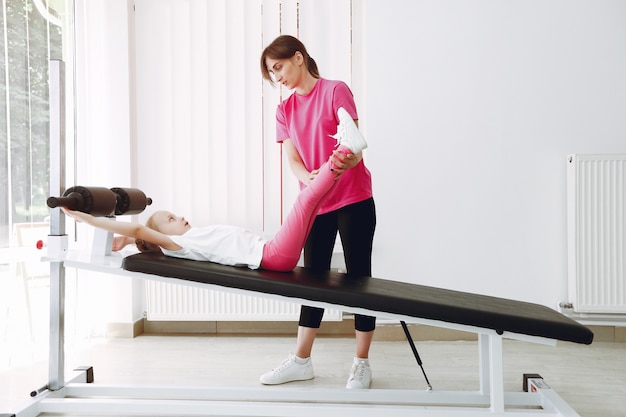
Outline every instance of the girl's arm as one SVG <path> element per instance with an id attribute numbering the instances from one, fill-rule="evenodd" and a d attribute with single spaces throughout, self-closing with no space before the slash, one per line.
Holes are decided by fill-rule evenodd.
<path id="1" fill-rule="evenodd" d="M 104 217 L 95 217 L 89 214 L 78 211 L 73 211 L 66 208 L 61 208 L 65 213 L 75 219 L 76 221 L 85 223 L 97 228 L 132 238 L 139 239 L 155 244 L 164 249 L 175 251 L 183 248 L 171 240 L 169 236 L 140 224 L 124 222 L 120 222 Z"/>
<path id="2" fill-rule="evenodd" d="M 116 236 L 113 238 L 112 249 L 113 251 L 117 251 L 121 250 L 128 245 L 133 244 L 137 241 L 133 238 L 132 238 L 125 236 Z"/>

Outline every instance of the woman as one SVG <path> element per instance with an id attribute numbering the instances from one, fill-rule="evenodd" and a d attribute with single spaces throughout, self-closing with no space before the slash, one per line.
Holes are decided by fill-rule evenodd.
<path id="1" fill-rule="evenodd" d="M 352 93 L 344 82 L 321 79 L 316 63 L 299 40 L 291 36 L 278 36 L 263 52 L 260 60 L 262 76 L 273 84 L 280 84 L 295 92 L 278 105 L 276 115 L 277 141 L 283 145 L 291 168 L 303 189 L 320 174 L 320 168 L 334 145 L 328 139 L 337 124 L 336 113 L 338 108 L 343 107 L 357 123 L 358 118 Z M 332 158 L 342 179 L 321 207 L 306 241 L 304 252 L 304 266 L 319 271 L 329 270 L 337 232 L 340 234 L 348 276 L 371 276 L 371 255 L 376 219 L 372 188 L 371 176 L 363 161 L 361 151 L 345 155 L 334 151 Z M 310 356 L 314 341 L 323 316 L 323 309 L 303 306 L 301 310 L 295 351 L 277 368 L 261 376 L 260 381 L 265 384 L 280 384 L 292 381 L 312 379 L 314 375 Z M 375 317 L 355 315 L 356 351 L 346 388 L 369 388 L 371 381 L 371 372 L 368 359 L 369 351 L 375 328 Z"/>
<path id="2" fill-rule="evenodd" d="M 117 221 L 104 217 L 95 217 L 87 213 L 63 209 L 66 213 L 80 222 L 134 239 L 141 251 L 160 251 L 169 256 L 202 261 L 209 261 L 232 266 L 247 266 L 252 269 L 259 268 L 283 272 L 292 270 L 296 265 L 308 234 L 319 208 L 336 187 L 339 182 L 338 168 L 330 158 L 312 182 L 299 193 L 292 209 L 274 238 L 268 241 L 239 227 L 224 225 L 213 225 L 194 229 L 184 218 L 165 211 L 158 211 L 149 218 L 146 226 Z M 363 150 L 367 145 L 350 116 L 341 107 L 338 111 L 339 124 L 335 138 L 340 142 L 335 155 L 346 155 Z"/>

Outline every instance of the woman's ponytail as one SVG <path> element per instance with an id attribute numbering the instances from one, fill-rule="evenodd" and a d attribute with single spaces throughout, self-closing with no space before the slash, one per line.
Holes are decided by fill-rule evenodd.
<path id="1" fill-rule="evenodd" d="M 307 52 L 308 61 L 307 62 L 307 68 L 308 70 L 314 78 L 320 78 L 320 76 L 317 64 L 315 60 L 310 56 L 309 56 Z"/>

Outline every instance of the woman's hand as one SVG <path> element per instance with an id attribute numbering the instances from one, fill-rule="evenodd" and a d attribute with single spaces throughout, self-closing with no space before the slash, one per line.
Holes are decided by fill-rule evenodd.
<path id="1" fill-rule="evenodd" d="M 319 169 L 316 169 L 310 172 L 308 177 L 308 181 L 307 185 L 311 183 L 309 182 L 312 182 L 319 172 Z"/>
<path id="2" fill-rule="evenodd" d="M 331 156 L 331 162 L 335 164 L 336 168 L 334 170 L 338 175 L 338 177 L 345 172 L 345 171 L 354 167 L 361 161 L 362 157 L 362 153 L 354 154 L 344 154 L 336 150 L 334 150 Z"/>

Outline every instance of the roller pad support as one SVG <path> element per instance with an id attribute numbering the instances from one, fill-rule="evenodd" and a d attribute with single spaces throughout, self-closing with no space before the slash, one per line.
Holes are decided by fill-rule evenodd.
<path id="1" fill-rule="evenodd" d="M 66 255 L 68 248 L 68 235 L 49 235 L 47 242 L 47 253 L 49 257 L 58 259 L 62 258 Z"/>

